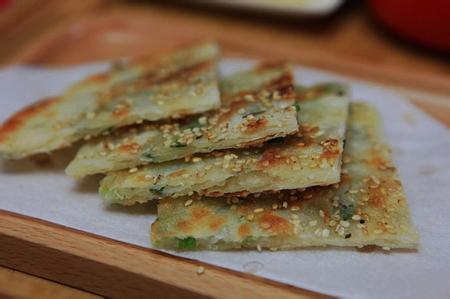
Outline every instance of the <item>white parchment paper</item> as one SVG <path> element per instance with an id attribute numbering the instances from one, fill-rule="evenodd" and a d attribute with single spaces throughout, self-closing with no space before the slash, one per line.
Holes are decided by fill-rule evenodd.
<path id="1" fill-rule="evenodd" d="M 366 101 L 376 106 L 381 112 L 386 133 L 393 149 L 393 154 L 408 196 L 414 222 L 421 236 L 419 250 L 415 252 L 375 252 L 365 253 L 350 249 L 313 249 L 285 252 L 214 252 L 172 253 L 240 271 L 247 271 L 267 278 L 332 295 L 350 298 L 450 298 L 450 133 L 448 129 L 419 110 L 399 95 L 375 85 L 371 85 L 310 68 L 298 67 L 295 72 L 298 83 L 309 85 L 323 81 L 334 81 L 345 82 L 350 86 L 353 99 Z M 64 167 L 74 153 L 69 150 L 54 155 L 52 165 L 37 166 L 34 161 L 0 161 L 0 209 L 7 210 L 35 217 L 144 247 L 152 247 L 149 238 L 149 226 L 155 219 L 155 208 L 152 204 L 129 207 L 106 207 L 97 194 L 98 176 L 79 183 L 64 175 Z M 95 71 L 106 69 L 106 64 L 93 64 L 63 69 L 50 69 L 23 67 L 0 70 L 0 121 L 4 121 L 13 112 L 39 98 L 58 94 L 68 85 Z M 221 72 L 227 74 L 251 66 L 249 61 L 228 59 L 221 62 Z"/>

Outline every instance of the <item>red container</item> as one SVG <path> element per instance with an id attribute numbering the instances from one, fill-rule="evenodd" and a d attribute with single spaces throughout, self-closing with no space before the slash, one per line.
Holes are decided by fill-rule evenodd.
<path id="1" fill-rule="evenodd" d="M 385 25 L 397 33 L 408 39 L 427 46 L 450 52 L 450 0 L 371 0 L 371 5 L 377 16 Z"/>
<path id="2" fill-rule="evenodd" d="M 0 11 L 8 6 L 8 4 L 9 4 L 13 1 L 9 0 L 0 0 Z"/>

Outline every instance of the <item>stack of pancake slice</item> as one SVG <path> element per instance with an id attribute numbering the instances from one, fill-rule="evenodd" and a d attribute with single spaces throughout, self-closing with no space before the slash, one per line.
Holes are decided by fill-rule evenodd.
<path id="1" fill-rule="evenodd" d="M 157 203 L 158 217 L 151 227 L 151 238 L 154 246 L 176 250 L 289 249 L 311 246 L 361 246 L 374 245 L 384 248 L 415 248 L 418 243 L 418 234 L 412 226 L 406 197 L 381 129 L 380 117 L 375 109 L 367 104 L 350 102 L 347 87 L 334 83 L 325 83 L 310 87 L 296 86 L 291 66 L 285 63 L 262 63 L 249 70 L 223 77 L 217 74 L 220 51 L 215 43 L 203 41 L 147 58 L 133 59 L 114 65 L 110 71 L 92 76 L 70 88 L 59 97 L 43 100 L 17 113 L 0 127 L 0 155 L 7 159 L 17 159 L 40 153 L 48 153 L 80 141 L 84 142 L 75 157 L 66 168 L 66 173 L 76 179 L 95 174 L 105 174 L 99 189 L 101 198 L 110 204 L 130 205 L 152 201 Z"/>

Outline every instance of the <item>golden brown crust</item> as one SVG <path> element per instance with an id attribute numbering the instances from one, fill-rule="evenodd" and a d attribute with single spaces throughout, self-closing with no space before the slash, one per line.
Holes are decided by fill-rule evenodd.
<path id="1" fill-rule="evenodd" d="M 127 144 L 123 144 L 118 147 L 118 151 L 124 153 L 133 153 L 133 151 L 135 151 L 139 150 L 141 146 L 137 143 L 125 143 Z"/>
<path id="2" fill-rule="evenodd" d="M 321 143 L 324 149 L 320 157 L 326 159 L 333 160 L 337 159 L 340 155 L 341 154 L 338 140 L 333 138 L 330 138 Z"/>
<path id="3" fill-rule="evenodd" d="M 172 51 L 160 57 L 148 57 L 145 63 L 136 64 L 125 62 L 118 64 L 105 72 L 90 76 L 65 90 L 58 101 L 52 101 L 53 108 L 48 109 L 50 104 L 44 101 L 27 108 L 13 116 L 0 130 L 0 156 L 9 159 L 18 159 L 38 153 L 46 153 L 69 145 L 76 141 L 84 138 L 88 140 L 95 136 L 109 134 L 118 128 L 146 121 L 156 121 L 186 114 L 197 114 L 220 107 L 220 97 L 215 67 L 215 62 L 218 56 L 219 50 L 216 44 L 206 43 L 197 43 L 191 48 L 182 48 L 176 52 Z"/>
<path id="4" fill-rule="evenodd" d="M 104 105 L 127 91 L 135 89 L 137 90 L 177 80 L 178 84 L 210 68 L 215 64 L 215 60 L 211 59 L 191 65 L 187 65 L 174 72 L 172 72 L 164 76 L 160 76 L 160 73 L 155 70 L 148 72 L 131 84 L 120 84 L 113 87 L 109 90 L 101 94 L 99 100 L 96 102 L 100 105 Z M 123 106 L 113 111 L 113 115 L 120 116 L 125 115 L 128 111 L 127 107 Z"/>
<path id="5" fill-rule="evenodd" d="M 205 70 L 210 68 L 215 62 L 213 59 L 209 60 L 203 61 L 196 64 L 186 66 L 174 72 L 162 77 L 157 76 L 155 73 L 150 73 L 143 76 L 140 80 L 136 82 L 136 88 L 148 87 L 152 85 L 163 84 L 170 81 L 176 80 L 180 82 L 186 80 L 190 77 L 202 72 Z"/>
<path id="6" fill-rule="evenodd" d="M 293 225 L 286 220 L 286 219 L 271 212 L 263 212 L 261 216 L 258 219 L 258 221 L 259 225 L 262 229 L 274 234 L 281 235 L 288 235 L 293 233 Z"/>
<path id="7" fill-rule="evenodd" d="M 251 228 L 249 223 L 242 223 L 238 228 L 238 236 L 242 238 L 244 238 L 251 235 Z"/>
<path id="8" fill-rule="evenodd" d="M 296 99 L 296 95 L 295 93 L 294 86 L 290 83 L 294 80 L 291 72 L 277 79 L 270 82 L 267 88 L 270 91 L 278 91 L 281 99 Z"/>
<path id="9" fill-rule="evenodd" d="M 181 250 L 209 249 L 218 250 L 248 248 L 279 250 L 313 246 L 356 246 L 377 245 L 387 250 L 391 248 L 416 248 L 418 241 L 418 236 L 411 223 L 406 198 L 396 172 L 391 170 L 389 151 L 379 131 L 379 118 L 373 108 L 359 104 L 352 104 L 347 141 L 341 181 L 327 186 L 293 190 L 272 191 L 252 194 L 244 198 L 239 198 L 229 195 L 218 198 L 194 198 L 190 197 L 161 199 L 158 209 L 158 220 L 152 227 L 152 240 L 156 246 Z M 185 224 L 189 222 L 189 233 L 179 232 L 176 228 L 179 222 Z M 226 220 L 221 226 L 206 226 L 215 217 Z M 191 212 L 195 209 L 202 210 L 202 214 L 206 215 L 204 220 Z M 332 145 L 332 138 L 323 139 Z M 177 241 L 190 239 L 189 244 Z M 270 158 L 275 157 L 277 153 L 271 153 Z"/>
<path id="10" fill-rule="evenodd" d="M 174 163 L 144 166 L 131 176 L 128 171 L 110 173 L 101 184 L 101 193 L 108 201 L 128 204 L 139 199 L 139 202 L 165 196 L 178 197 L 192 193 L 215 197 L 228 193 L 244 198 L 249 193 L 271 190 L 304 188 L 316 185 L 332 184 L 339 181 L 343 143 L 348 106 L 348 96 L 336 96 L 336 90 L 342 90 L 342 86 L 333 86 L 316 98 L 301 103 L 300 110 L 301 123 L 299 132 L 287 137 L 270 136 L 236 146 L 240 150 L 216 151 L 209 154 L 196 156 L 182 161 L 178 164 Z M 249 121 L 261 119 L 261 111 L 268 108 L 256 102 L 248 111 L 252 111 L 256 117 L 250 117 Z M 156 181 L 149 179 L 144 183 L 133 179 L 133 176 L 139 176 L 143 174 L 160 179 Z M 286 108 L 297 114 L 298 106 L 291 105 Z M 150 191 L 149 184 L 162 191 L 157 193 Z M 265 144 L 258 146 L 262 141 L 274 138 Z M 241 111 L 242 118 L 247 114 Z"/>
<path id="11" fill-rule="evenodd" d="M 24 124 L 35 116 L 43 113 L 44 111 L 49 109 L 61 99 L 57 97 L 52 97 L 50 98 L 46 98 L 32 104 L 17 112 L 4 123 L 0 128 L 0 142 L 3 142 L 7 140 L 9 135 L 13 134 L 21 129 L 24 125 Z"/>
<path id="12" fill-rule="evenodd" d="M 249 121 L 246 125 L 246 130 L 243 132 L 246 134 L 254 134 L 256 131 L 261 130 L 267 125 L 268 121 L 266 118 L 261 118 L 259 119 L 254 119 Z M 263 139 L 259 141 L 261 143 L 266 140 Z"/>
<path id="13" fill-rule="evenodd" d="M 264 169 L 270 166 L 273 166 L 277 164 L 281 164 L 285 162 L 285 157 L 281 156 L 282 149 L 278 147 L 273 147 L 263 151 L 262 158 L 258 161 L 258 165 L 259 169 Z"/>
<path id="14" fill-rule="evenodd" d="M 249 104 L 246 101 L 242 99 L 238 99 L 240 100 L 235 100 L 230 103 L 226 108 L 224 108 L 218 116 L 218 123 L 224 123 L 228 122 L 231 118 L 235 116 L 239 110 Z"/>
<path id="15" fill-rule="evenodd" d="M 101 73 L 99 74 L 95 74 L 88 77 L 79 83 L 80 85 L 89 84 L 99 84 L 104 82 L 111 78 L 111 74 L 109 73 Z"/>

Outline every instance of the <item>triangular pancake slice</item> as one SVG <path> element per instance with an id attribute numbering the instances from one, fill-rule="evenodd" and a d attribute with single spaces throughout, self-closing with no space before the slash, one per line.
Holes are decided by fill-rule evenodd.
<path id="1" fill-rule="evenodd" d="M 219 53 L 217 45 L 213 43 L 199 43 L 147 58 L 143 58 L 116 65 L 110 71 L 92 76 L 70 88 L 59 97 L 45 100 L 35 103 L 16 113 L 0 127 L 0 156 L 10 159 L 16 159 L 39 153 L 45 153 L 67 146 L 78 140 L 100 134 L 107 134 L 116 128 L 145 120 L 152 121 L 207 111 L 220 106 L 219 90 L 216 75 L 216 63 Z"/>
<path id="2" fill-rule="evenodd" d="M 91 174 L 108 172 L 155 162 L 162 162 L 186 157 L 196 153 L 209 152 L 220 149 L 246 147 L 260 143 L 268 139 L 285 136 L 294 133 L 298 130 L 297 113 L 294 104 L 295 95 L 291 68 L 285 64 L 265 64 L 248 71 L 236 74 L 221 81 L 221 95 L 223 106 L 218 110 L 199 116 L 168 123 L 149 125 L 143 125 L 137 128 L 131 128 L 123 132 L 90 142 L 82 147 L 75 158 L 69 165 L 66 172 L 73 177 L 80 177 Z"/>
<path id="3" fill-rule="evenodd" d="M 301 111 L 297 114 L 300 125 L 298 133 L 287 137 L 270 140 L 260 147 L 229 151 L 213 152 L 207 155 L 196 156 L 184 161 L 175 161 L 145 166 L 132 173 L 125 171 L 109 173 L 101 182 L 100 193 L 107 202 L 127 205 L 165 197 L 177 197 L 197 193 L 210 196 L 219 196 L 226 193 L 252 193 L 273 190 L 304 188 L 319 185 L 328 185 L 338 182 L 340 177 L 340 168 L 349 102 L 344 87 L 334 84 L 327 84 L 300 91 L 298 95 L 297 108 Z"/>
<path id="4" fill-rule="evenodd" d="M 406 197 L 390 157 L 390 153 L 380 132 L 380 120 L 375 110 L 364 104 L 352 104 L 348 131 L 345 148 L 345 155 L 341 182 L 331 186 L 310 188 L 303 192 L 293 191 L 283 191 L 279 193 L 251 195 L 244 199 L 232 198 L 210 198 L 196 199 L 192 198 L 162 199 L 158 206 L 158 219 L 152 226 L 152 242 L 159 247 L 181 250 L 207 249 L 216 250 L 247 248 L 291 249 L 310 246 L 358 246 L 375 245 L 387 248 L 415 248 L 418 242 L 418 235 L 412 226 Z"/>

